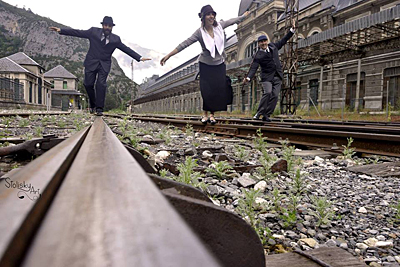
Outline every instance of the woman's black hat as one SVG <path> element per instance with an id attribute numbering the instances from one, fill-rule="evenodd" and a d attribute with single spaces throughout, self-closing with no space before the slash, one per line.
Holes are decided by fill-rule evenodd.
<path id="1" fill-rule="evenodd" d="M 216 13 L 210 5 L 206 5 L 202 7 L 200 13 L 198 14 L 201 19 L 206 15 L 210 13 L 211 13 L 215 14 L 213 15 L 216 16 Z"/>

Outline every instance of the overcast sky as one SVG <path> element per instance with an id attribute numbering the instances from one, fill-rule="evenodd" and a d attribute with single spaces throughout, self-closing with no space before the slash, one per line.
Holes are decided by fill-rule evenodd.
<path id="1" fill-rule="evenodd" d="M 115 26 L 113 32 L 121 37 L 123 42 L 135 50 L 142 49 L 134 45 L 151 50 L 151 54 L 154 58 L 154 63 L 139 63 L 134 60 L 134 81 L 140 84 L 144 78 L 156 74 L 161 75 L 173 68 L 202 52 L 198 42 L 170 59 L 164 67 L 159 65 L 160 58 L 173 50 L 178 44 L 190 36 L 200 25 L 198 14 L 202 6 L 210 4 L 217 13 L 217 20 L 226 20 L 237 16 L 241 0 L 163 0 L 132 1 L 126 0 L 97 0 L 71 0 L 67 1 L 41 0 L 2 0 L 14 6 L 29 8 L 35 13 L 76 29 L 87 29 L 93 26 L 101 27 L 100 23 L 105 15 L 113 17 Z M 124 57 L 118 49 L 113 54 L 116 58 L 128 77 L 131 79 L 130 58 Z M 226 29 L 227 36 L 233 35 L 237 26 L 234 25 Z M 143 68 L 145 64 L 149 64 L 148 68 Z"/>

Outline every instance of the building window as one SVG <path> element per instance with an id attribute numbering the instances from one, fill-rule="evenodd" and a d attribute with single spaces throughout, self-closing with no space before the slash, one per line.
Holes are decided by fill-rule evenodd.
<path id="1" fill-rule="evenodd" d="M 54 80 L 51 80 L 51 88 L 54 89 Z"/>
<path id="2" fill-rule="evenodd" d="M 245 54 L 245 58 L 251 57 L 256 53 L 258 48 L 258 44 L 257 41 L 255 41 L 253 42 L 246 47 Z"/>
<path id="3" fill-rule="evenodd" d="M 67 81 L 63 81 L 63 89 L 67 89 L 68 88 L 67 85 Z"/>
<path id="4" fill-rule="evenodd" d="M 313 105 L 317 106 L 318 104 L 319 85 L 319 83 L 318 79 L 314 79 L 309 81 L 310 95 L 309 105 L 311 106 Z"/>
<path id="5" fill-rule="evenodd" d="M 396 67 L 392 68 L 389 68 L 384 70 L 384 83 L 383 90 L 382 107 L 386 109 L 387 102 L 388 102 L 390 106 L 394 107 L 396 109 L 400 107 L 400 67 Z"/>
<path id="6" fill-rule="evenodd" d="M 347 75 L 346 96 L 346 100 L 345 104 L 349 107 L 351 111 L 354 110 L 356 99 L 356 95 L 357 77 L 357 73 L 352 73 L 354 74 L 349 74 Z M 359 108 L 363 108 L 364 106 L 365 86 L 364 79 L 365 81 L 365 73 L 361 72 L 360 86 L 359 99 Z"/>
<path id="7" fill-rule="evenodd" d="M 30 80 L 29 85 L 29 103 L 32 103 L 33 87 L 33 84 Z"/>

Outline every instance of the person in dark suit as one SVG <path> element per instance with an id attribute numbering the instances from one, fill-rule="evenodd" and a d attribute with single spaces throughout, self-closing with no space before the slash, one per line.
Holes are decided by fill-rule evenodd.
<path id="1" fill-rule="evenodd" d="M 93 27 L 87 30 L 66 29 L 62 29 L 55 27 L 50 27 L 50 29 L 57 32 L 62 35 L 72 36 L 89 39 L 90 43 L 90 47 L 84 62 L 85 72 L 84 85 L 89 97 L 90 107 L 90 112 L 100 116 L 101 116 L 103 112 L 107 85 L 107 78 L 111 68 L 111 57 L 116 47 L 137 61 L 145 61 L 150 59 L 141 57 L 139 54 L 122 43 L 120 37 L 112 33 L 112 29 L 115 25 L 112 18 L 108 16 L 105 16 L 102 22 L 102 28 Z M 96 81 L 96 91 L 94 87 Z"/>
<path id="2" fill-rule="evenodd" d="M 259 66 L 261 66 L 261 83 L 263 90 L 263 92 L 257 112 L 253 118 L 258 120 L 262 116 L 262 120 L 269 122 L 271 121 L 269 117 L 274 111 L 278 101 L 279 92 L 281 88 L 283 77 L 283 72 L 278 52 L 294 34 L 295 30 L 295 24 L 292 20 L 292 27 L 288 33 L 279 41 L 275 43 L 268 43 L 268 38 L 264 35 L 258 36 L 258 45 L 259 49 L 254 56 L 254 59 L 247 76 L 243 82 L 246 83 L 250 81 L 254 76 Z"/>

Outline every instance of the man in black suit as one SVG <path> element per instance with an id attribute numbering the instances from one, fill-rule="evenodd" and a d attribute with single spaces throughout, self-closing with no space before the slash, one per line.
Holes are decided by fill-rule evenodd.
<path id="1" fill-rule="evenodd" d="M 292 27 L 289 32 L 279 41 L 275 43 L 268 43 L 268 38 L 264 35 L 258 36 L 258 45 L 259 49 L 254 56 L 254 59 L 247 76 L 244 80 L 244 83 L 249 82 L 254 76 L 259 66 L 261 66 L 261 84 L 263 89 L 263 93 L 257 112 L 253 118 L 258 120 L 262 116 L 263 116 L 262 120 L 269 122 L 271 121 L 269 117 L 274 111 L 278 101 L 278 95 L 282 85 L 283 73 L 278 51 L 282 48 L 293 35 L 295 31 L 295 24 L 292 20 Z"/>
<path id="2" fill-rule="evenodd" d="M 90 112 L 94 114 L 95 110 L 97 115 L 101 116 L 103 112 L 107 85 L 107 78 L 111 68 L 111 57 L 116 47 L 137 61 L 145 61 L 150 59 L 141 57 L 139 54 L 122 43 L 120 37 L 111 33 L 114 25 L 112 17 L 105 16 L 102 22 L 102 28 L 93 27 L 88 30 L 62 29 L 55 27 L 50 27 L 50 29 L 57 32 L 62 35 L 72 36 L 89 39 L 90 43 L 90 47 L 84 62 L 85 72 L 84 85 L 89 96 L 90 108 Z M 93 89 L 96 80 L 96 90 Z"/>

